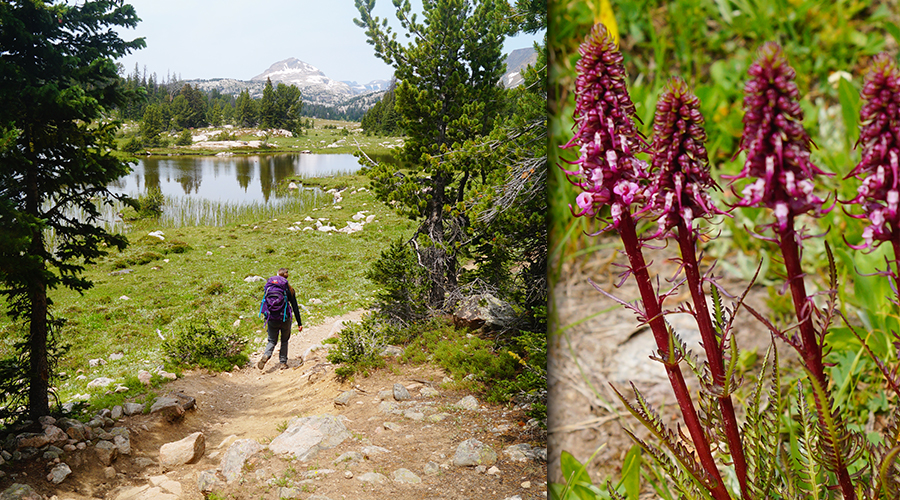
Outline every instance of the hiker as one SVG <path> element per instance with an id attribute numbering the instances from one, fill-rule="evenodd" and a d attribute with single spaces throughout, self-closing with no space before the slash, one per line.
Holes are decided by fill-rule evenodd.
<path id="1" fill-rule="evenodd" d="M 263 369 L 266 363 L 273 354 L 276 343 L 280 341 L 279 358 L 280 362 L 279 369 L 287 369 L 288 343 L 290 336 L 291 310 L 296 317 L 298 326 L 298 333 L 302 332 L 303 328 L 295 291 L 289 284 L 287 279 L 290 272 L 285 268 L 280 268 L 276 276 L 269 278 L 265 286 L 260 312 L 266 321 L 268 334 L 268 343 L 263 355 L 257 364 L 258 369 Z M 300 357 L 300 366 L 304 360 Z"/>

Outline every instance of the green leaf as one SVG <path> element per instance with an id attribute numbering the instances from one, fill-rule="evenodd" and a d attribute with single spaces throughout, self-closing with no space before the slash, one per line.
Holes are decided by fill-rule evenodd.
<path id="1" fill-rule="evenodd" d="M 896 43 L 900 44 L 900 27 L 897 26 L 897 24 L 890 22 L 885 22 L 884 26 L 886 30 L 894 39 Z"/>
<path id="2" fill-rule="evenodd" d="M 630 500 L 637 500 L 640 492 L 640 476 L 642 460 L 641 453 L 641 448 L 637 445 L 633 445 L 626 455 L 622 465 L 622 477 L 620 483 L 625 489 L 626 496 Z"/>
<path id="3" fill-rule="evenodd" d="M 561 454 L 561 470 L 568 484 L 579 483 L 584 483 L 591 484 L 591 480 L 589 475 L 586 470 L 585 465 L 581 464 L 575 457 L 568 452 L 564 451 Z"/>
<path id="4" fill-rule="evenodd" d="M 859 125 L 860 97 L 859 92 L 850 81 L 844 78 L 840 78 L 838 82 L 838 94 L 844 123 L 847 133 L 847 138 L 850 146 L 856 143 L 859 136 Z"/>

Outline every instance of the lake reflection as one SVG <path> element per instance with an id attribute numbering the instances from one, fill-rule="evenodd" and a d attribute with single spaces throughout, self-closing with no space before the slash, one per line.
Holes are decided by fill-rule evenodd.
<path id="1" fill-rule="evenodd" d="M 274 154 L 270 155 L 214 157 L 190 156 L 168 157 L 148 157 L 140 159 L 131 173 L 110 185 L 111 191 L 136 195 L 156 186 L 166 196 L 189 196 L 225 202 L 249 203 L 256 202 L 267 202 L 272 198 L 279 198 L 285 194 L 276 195 L 273 187 L 286 179 L 322 177 L 356 172 L 360 167 L 356 158 L 348 154 Z"/>

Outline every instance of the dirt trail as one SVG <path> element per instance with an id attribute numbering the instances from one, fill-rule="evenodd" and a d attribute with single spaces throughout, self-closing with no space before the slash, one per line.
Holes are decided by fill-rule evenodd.
<path id="1" fill-rule="evenodd" d="M 217 469 L 228 446 L 237 439 L 252 439 L 265 445 L 278 435 L 292 417 L 330 413 L 346 417 L 346 425 L 353 438 L 305 463 L 264 450 L 249 459 L 242 480 L 216 488 L 217 498 L 277 499 L 286 496 L 285 486 L 293 488 L 292 498 L 347 499 L 390 498 L 394 500 L 487 498 L 533 500 L 546 499 L 546 461 L 518 461 L 504 455 L 502 449 L 521 442 L 546 447 L 545 437 L 525 426 L 528 419 L 522 411 L 481 402 L 479 410 L 462 410 L 452 405 L 468 394 L 449 392 L 439 389 L 445 374 L 433 367 L 392 364 L 366 378 L 359 377 L 352 383 L 338 381 L 323 349 L 312 352 L 301 366 L 299 358 L 307 349 L 337 332 L 342 322 L 359 320 L 364 311 L 355 311 L 292 334 L 289 346 L 289 369 L 278 370 L 277 352 L 262 371 L 255 367 L 264 346 L 250 358 L 250 365 L 224 373 L 190 372 L 160 389 L 160 396 L 177 390 L 196 399 L 196 408 L 187 412 L 181 420 L 170 424 L 157 414 L 126 417 L 117 424 L 130 428 L 132 453 L 113 462 L 117 475 L 111 478 L 89 448 L 78 457 L 65 457 L 74 472 L 57 487 L 44 480 L 47 465 L 39 461 L 30 468 L 0 480 L 0 491 L 14 482 L 29 483 L 47 499 L 70 500 L 203 499 L 197 479 L 201 472 Z M 206 452 L 199 461 L 169 470 L 158 466 L 159 446 L 178 440 L 199 430 L 206 438 Z M 458 444 L 473 437 L 492 447 L 498 454 L 497 470 L 488 473 L 487 468 L 457 467 L 450 464 Z M 399 382 L 411 389 L 412 401 L 400 403 L 401 408 L 430 415 L 447 413 L 447 419 L 435 422 L 380 412 L 377 393 Z M 367 446 L 379 446 L 390 451 L 355 463 L 333 464 L 334 459 L 346 451 L 358 451 Z M 399 468 L 409 469 L 422 480 L 412 485 L 391 479 Z M 336 406 L 333 398 L 354 387 L 359 394 L 345 406 Z M 374 471 L 388 477 L 384 484 L 359 481 L 360 475 Z M 418 393 L 423 386 L 438 388 L 441 395 L 427 399 Z M 147 488 L 161 483 L 178 486 L 149 496 Z M 126 493 L 140 489 L 144 492 L 131 497 Z M 423 472 L 431 462 L 432 473 Z"/>

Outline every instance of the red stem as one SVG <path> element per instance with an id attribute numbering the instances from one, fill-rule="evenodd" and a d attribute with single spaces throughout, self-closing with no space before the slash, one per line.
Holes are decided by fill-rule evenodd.
<path id="1" fill-rule="evenodd" d="M 750 499 L 747 487 L 747 469 L 743 446 L 732 400 L 729 394 L 724 393 L 725 377 L 723 345 L 716 340 L 716 333 L 702 287 L 702 281 L 696 256 L 696 243 L 693 231 L 687 228 L 683 220 L 679 220 L 677 227 L 677 235 L 684 269 L 695 310 L 695 314 L 715 387 L 719 406 L 724 420 L 726 436 L 740 486 L 742 499 Z"/>
<path id="2" fill-rule="evenodd" d="M 897 224 L 891 223 L 891 240 L 894 258 L 894 263 L 896 267 L 896 271 L 893 271 L 894 284 L 896 287 L 896 291 L 898 304 L 900 304 L 900 228 Z M 892 271 L 889 266 L 889 271 Z"/>
<path id="3" fill-rule="evenodd" d="M 714 498 L 718 500 L 731 500 L 725 487 L 712 455 L 704 432 L 679 365 L 677 361 L 673 363 L 669 346 L 669 332 L 663 317 L 660 300 L 652 284 L 641 250 L 641 245 L 636 233 L 634 222 L 629 212 L 625 211 L 618 227 L 632 270 L 640 292 L 648 320 L 674 393 L 702 466 L 712 480 L 712 484 L 708 485 Z"/>
<path id="4" fill-rule="evenodd" d="M 824 372 L 822 356 L 822 347 L 819 341 L 819 336 L 812 321 L 814 304 L 805 291 L 804 275 L 802 269 L 798 242 L 800 237 L 794 229 L 794 216 L 789 214 L 785 231 L 779 233 L 779 243 L 785 263 L 785 267 L 797 318 L 799 322 L 799 328 L 802 345 L 800 353 L 808 370 L 823 388 L 828 387 Z M 844 459 L 838 446 L 834 446 L 834 452 L 837 462 L 837 470 L 838 478 L 843 495 L 846 500 L 855 500 L 856 496 Z M 821 401 L 814 395 L 820 422 L 824 424 L 822 414 L 832 411 L 827 401 Z M 841 436 L 831 436 L 834 444 Z"/>

